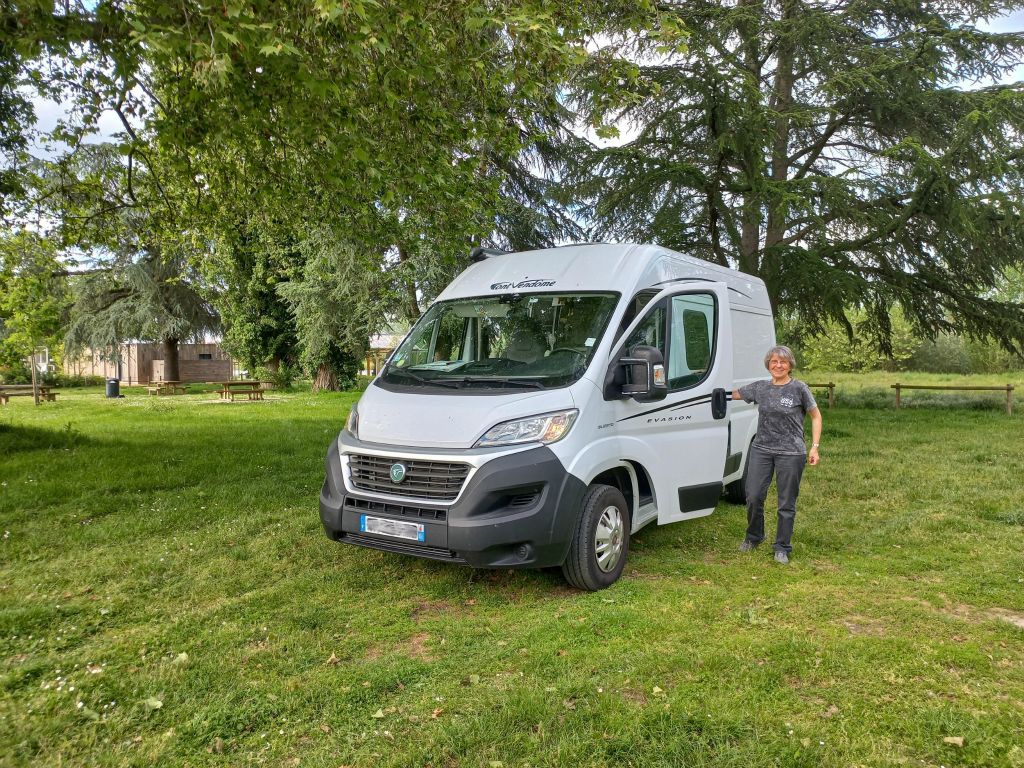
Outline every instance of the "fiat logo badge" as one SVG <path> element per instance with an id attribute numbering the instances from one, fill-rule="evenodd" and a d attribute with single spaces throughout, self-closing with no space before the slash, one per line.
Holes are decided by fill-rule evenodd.
<path id="1" fill-rule="evenodd" d="M 402 482 L 405 478 L 407 470 L 406 466 L 400 463 L 395 463 L 390 468 L 390 478 L 393 483 L 398 484 Z"/>

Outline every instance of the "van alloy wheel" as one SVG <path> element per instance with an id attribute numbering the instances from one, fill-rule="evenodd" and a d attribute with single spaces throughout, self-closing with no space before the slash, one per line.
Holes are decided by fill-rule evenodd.
<path id="1" fill-rule="evenodd" d="M 589 591 L 596 591 L 610 586 L 621 576 L 628 554 L 630 523 L 629 510 L 624 496 L 618 488 L 601 484 L 594 484 L 589 487 L 583 497 L 566 558 L 562 566 L 563 575 L 572 586 Z"/>

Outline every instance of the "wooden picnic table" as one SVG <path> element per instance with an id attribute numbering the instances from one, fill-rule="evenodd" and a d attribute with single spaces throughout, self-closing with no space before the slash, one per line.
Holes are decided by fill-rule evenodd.
<path id="1" fill-rule="evenodd" d="M 33 385 L 29 384 L 25 385 L 16 385 L 0 384 L 0 405 L 6 405 L 11 397 L 26 396 L 33 397 Z M 55 401 L 58 393 L 54 391 L 50 385 L 37 385 L 40 401 Z"/>
<path id="2" fill-rule="evenodd" d="M 158 380 L 154 381 L 150 381 L 147 386 L 147 390 L 150 395 L 169 395 L 186 394 L 187 388 L 181 381 L 163 380 Z"/>
<path id="3" fill-rule="evenodd" d="M 246 395 L 249 400 L 263 400 L 263 395 L 264 389 L 261 382 L 257 380 L 231 380 L 229 381 L 216 382 L 222 387 L 219 393 L 221 399 L 226 399 L 233 401 L 236 395 Z"/>

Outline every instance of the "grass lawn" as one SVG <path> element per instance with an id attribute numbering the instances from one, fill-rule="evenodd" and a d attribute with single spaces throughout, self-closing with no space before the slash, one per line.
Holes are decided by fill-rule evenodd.
<path id="1" fill-rule="evenodd" d="M 335 544 L 322 535 L 317 508 L 323 457 L 356 395 L 269 394 L 265 402 L 220 403 L 212 393 L 153 399 L 130 389 L 123 400 L 106 400 L 98 390 L 69 391 L 40 408 L 19 397 L 0 409 L 0 763 L 4 766 L 602 766 L 1024 766 L 1024 415 L 1005 416 L 998 396 L 973 408 L 929 407 L 842 407 L 826 412 L 821 465 L 806 472 L 790 567 L 773 564 L 769 546 L 747 555 L 736 551 L 745 526 L 744 508 L 724 503 L 708 518 L 640 532 L 620 583 L 593 595 L 570 590 L 557 572 L 482 572 Z"/>

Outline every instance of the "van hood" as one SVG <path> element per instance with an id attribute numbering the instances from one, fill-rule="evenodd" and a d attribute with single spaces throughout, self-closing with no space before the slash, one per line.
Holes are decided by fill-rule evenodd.
<path id="1" fill-rule="evenodd" d="M 506 394 L 424 394 L 409 392 L 391 392 L 371 383 L 357 404 L 359 416 L 359 440 L 363 442 L 415 447 L 469 449 L 489 429 L 498 423 L 576 407 L 568 387 L 544 391 L 517 392 Z"/>

